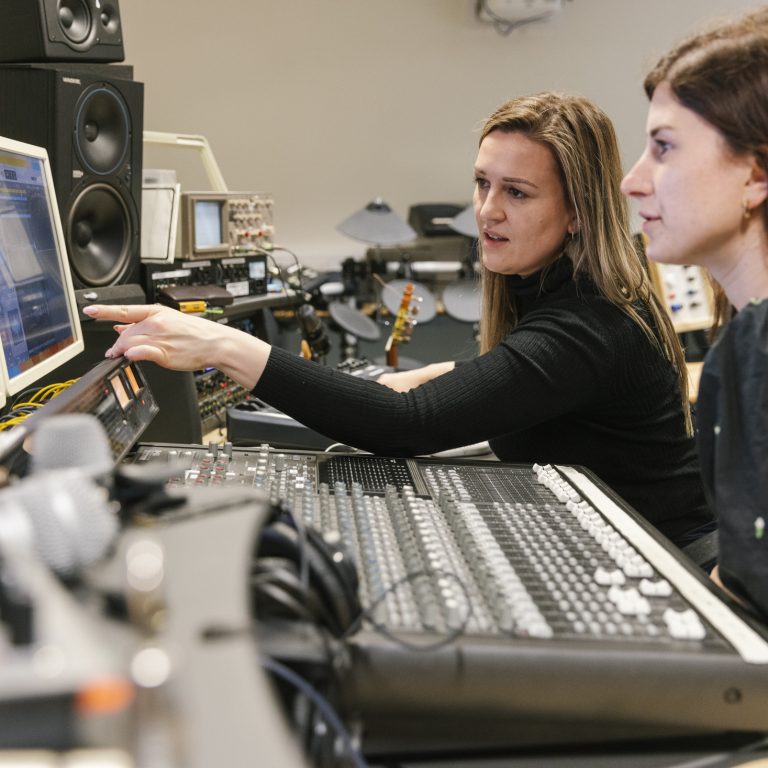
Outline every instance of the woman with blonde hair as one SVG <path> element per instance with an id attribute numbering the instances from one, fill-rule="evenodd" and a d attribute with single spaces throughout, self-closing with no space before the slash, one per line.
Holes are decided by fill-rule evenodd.
<path id="1" fill-rule="evenodd" d="M 397 390 L 322 367 L 231 328 L 156 306 L 96 306 L 85 309 L 91 317 L 119 322 L 119 336 L 107 355 L 150 360 L 168 367 L 191 370 L 215 366 L 266 401 L 328 437 L 380 454 L 419 455 L 487 440 L 500 460 L 570 464 L 588 467 L 673 540 L 685 545 L 713 525 L 704 501 L 691 432 L 683 355 L 669 320 L 651 291 L 647 274 L 629 236 L 626 201 L 620 193 L 621 168 L 614 130 L 608 117 L 587 99 L 545 93 L 508 101 L 489 118 L 482 133 L 475 168 L 474 204 L 482 251 L 483 295 L 481 355 L 460 365 L 450 363 L 429 367 L 422 383 Z"/>

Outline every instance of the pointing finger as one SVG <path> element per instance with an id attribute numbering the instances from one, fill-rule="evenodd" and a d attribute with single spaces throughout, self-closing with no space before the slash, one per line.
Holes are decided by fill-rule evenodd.
<path id="1" fill-rule="evenodd" d="M 133 323 L 141 321 L 157 311 L 156 305 L 90 305 L 83 308 L 83 312 L 91 318 L 99 320 L 105 320 L 122 323 Z"/>

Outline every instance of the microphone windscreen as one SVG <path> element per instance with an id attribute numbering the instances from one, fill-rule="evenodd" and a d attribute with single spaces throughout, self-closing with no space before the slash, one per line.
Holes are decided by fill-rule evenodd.
<path id="1" fill-rule="evenodd" d="M 114 464 L 113 455 L 106 432 L 100 421 L 94 415 L 83 413 L 73 413 L 54 416 L 42 422 L 33 435 L 31 468 L 33 473 L 76 467 L 84 470 L 94 477 L 105 475 L 112 471 Z"/>
<path id="2" fill-rule="evenodd" d="M 5 524 L 4 507 L 24 510 L 32 528 L 32 548 L 44 563 L 60 575 L 70 575 L 103 557 L 118 532 L 119 521 L 110 504 L 106 490 L 81 469 L 69 468 L 29 477 L 0 493 L 0 528 Z"/>

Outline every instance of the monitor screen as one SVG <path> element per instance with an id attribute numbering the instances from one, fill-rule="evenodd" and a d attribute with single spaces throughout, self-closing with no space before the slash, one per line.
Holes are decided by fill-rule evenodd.
<path id="1" fill-rule="evenodd" d="M 195 248 L 220 247 L 224 242 L 222 228 L 222 211 L 223 201 L 196 200 L 194 206 Z"/>
<path id="2" fill-rule="evenodd" d="M 7 394 L 14 394 L 30 386 L 83 350 L 83 342 L 61 224 L 46 150 L 0 137 L 0 339 L 3 351 L 0 361 Z"/>

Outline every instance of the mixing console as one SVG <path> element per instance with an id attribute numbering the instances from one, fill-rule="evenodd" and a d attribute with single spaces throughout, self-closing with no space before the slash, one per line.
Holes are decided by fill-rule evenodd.
<path id="1" fill-rule="evenodd" d="M 681 564 L 674 551 L 587 475 L 571 467 L 533 467 L 481 461 L 443 463 L 438 460 L 276 451 L 265 445 L 250 451 L 212 444 L 206 448 L 146 444 L 131 458 L 135 463 L 176 462 L 179 470 L 171 485 L 244 485 L 262 489 L 273 503 L 284 502 L 306 523 L 325 533 L 337 533 L 358 564 L 363 605 L 377 605 L 377 620 L 392 630 L 446 632 L 460 628 L 466 634 L 550 639 L 594 638 L 606 643 L 630 641 L 648 646 L 678 643 L 688 649 L 727 650 L 731 645 L 760 663 L 768 662 L 768 645 L 724 607 L 708 598 L 708 589 Z M 410 574 L 431 573 L 432 577 L 401 584 Z"/>

